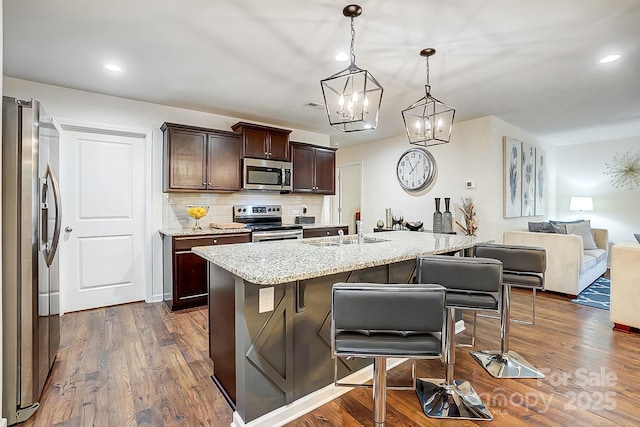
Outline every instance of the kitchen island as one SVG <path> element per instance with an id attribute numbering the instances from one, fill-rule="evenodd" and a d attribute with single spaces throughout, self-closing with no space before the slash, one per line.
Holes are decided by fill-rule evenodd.
<path id="1" fill-rule="evenodd" d="M 452 254 L 469 249 L 481 240 L 474 236 L 450 235 L 403 231 L 385 233 L 365 234 L 365 244 L 354 243 L 353 236 L 345 236 L 345 244 L 337 245 L 337 237 L 200 247 L 192 248 L 193 252 L 209 261 L 209 342 L 210 356 L 214 362 L 214 379 L 235 410 L 234 423 L 242 426 L 333 383 L 333 364 L 330 351 L 330 305 L 332 284 L 340 282 L 411 283 L 415 271 L 416 257 L 421 255 Z M 372 362 L 364 360 L 349 360 L 339 365 L 339 377 L 346 376 Z"/>

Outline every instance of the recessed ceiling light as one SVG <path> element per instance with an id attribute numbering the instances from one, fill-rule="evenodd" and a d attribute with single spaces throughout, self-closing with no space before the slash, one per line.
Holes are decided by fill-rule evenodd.
<path id="1" fill-rule="evenodd" d="M 119 66 L 115 64 L 106 64 L 105 67 L 107 70 L 115 72 L 121 72 L 122 70 L 123 69 Z"/>
<path id="2" fill-rule="evenodd" d="M 613 54 L 604 57 L 598 60 L 597 63 L 602 64 L 609 63 L 617 60 L 622 56 L 619 54 Z"/>
<path id="3" fill-rule="evenodd" d="M 339 52 L 335 57 L 335 60 L 339 62 L 345 62 L 349 60 L 349 55 L 343 52 Z"/>

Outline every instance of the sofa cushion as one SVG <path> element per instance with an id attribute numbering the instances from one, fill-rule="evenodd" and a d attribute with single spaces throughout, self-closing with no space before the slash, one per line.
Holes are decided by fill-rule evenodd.
<path id="1" fill-rule="evenodd" d="M 594 267 L 597 263 L 597 259 L 593 256 L 585 254 L 582 258 L 582 262 L 581 271 L 582 272 L 586 271 Z"/>
<path id="2" fill-rule="evenodd" d="M 595 259 L 597 263 L 601 262 L 602 260 L 606 260 L 607 256 L 607 251 L 603 249 L 593 249 L 591 250 L 584 250 L 584 254 L 587 255 L 591 256 Z"/>

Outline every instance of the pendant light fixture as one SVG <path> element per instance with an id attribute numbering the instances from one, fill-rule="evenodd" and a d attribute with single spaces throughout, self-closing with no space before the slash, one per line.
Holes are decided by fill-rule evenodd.
<path id="1" fill-rule="evenodd" d="M 408 138 L 410 143 L 415 145 L 426 146 L 448 143 L 450 138 L 452 129 L 455 112 L 454 108 L 432 97 L 429 79 L 429 57 L 436 53 L 435 49 L 431 48 L 421 50 L 420 55 L 426 58 L 426 82 L 425 89 L 426 95 L 402 111 L 402 114 Z"/>
<path id="2" fill-rule="evenodd" d="M 375 129 L 377 126 L 383 90 L 382 86 L 378 82 L 368 71 L 358 68 L 355 63 L 354 43 L 355 39 L 354 19 L 362 14 L 362 8 L 357 5 L 348 5 L 343 10 L 343 15 L 351 19 L 350 66 L 343 70 L 321 81 L 321 85 L 326 109 L 330 125 L 342 131 L 347 132 Z"/>

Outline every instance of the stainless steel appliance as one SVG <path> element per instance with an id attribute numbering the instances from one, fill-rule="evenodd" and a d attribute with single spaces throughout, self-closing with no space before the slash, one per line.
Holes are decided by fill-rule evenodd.
<path id="1" fill-rule="evenodd" d="M 282 224 L 282 210 L 280 205 L 237 205 L 233 207 L 233 221 L 241 223 L 248 224 L 252 230 L 252 242 L 259 242 L 281 240 L 303 239 L 303 234 L 302 226 L 297 224 Z"/>
<path id="2" fill-rule="evenodd" d="M 292 162 L 267 160 L 263 159 L 245 158 L 243 162 L 243 189 L 254 190 L 274 190 L 283 192 L 292 190 Z"/>
<path id="3" fill-rule="evenodd" d="M 52 120 L 36 100 L 26 101 L 3 97 L 2 172 L 2 267 L 3 369 L 3 414 L 11 425 L 28 419 L 39 407 L 38 401 L 58 349 L 60 336 L 59 295 L 59 272 L 57 251 L 61 224 L 61 202 L 57 178 L 59 134 Z"/>

